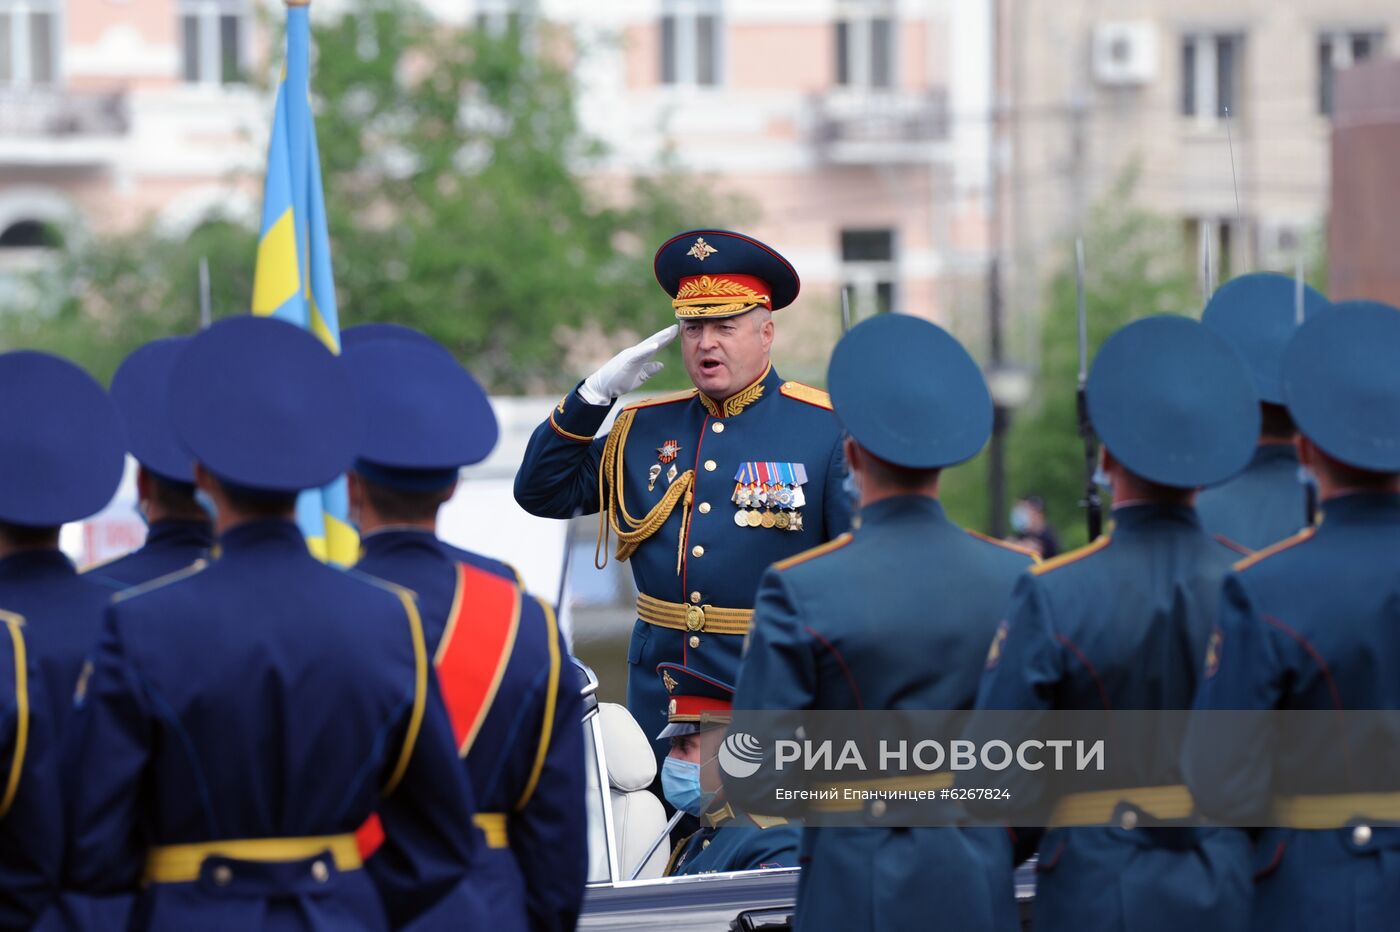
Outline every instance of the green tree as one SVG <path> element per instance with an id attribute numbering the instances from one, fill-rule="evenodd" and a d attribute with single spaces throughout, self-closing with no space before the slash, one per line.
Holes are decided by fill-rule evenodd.
<path id="1" fill-rule="evenodd" d="M 1050 521 L 1060 531 L 1065 548 L 1085 543 L 1087 534 L 1081 502 L 1086 481 L 1082 440 L 1077 433 L 1076 396 L 1078 361 L 1077 307 L 1073 241 L 1063 244 L 1064 263 L 1049 285 L 1046 317 L 1043 326 L 1041 365 L 1032 403 L 1016 414 L 1008 442 L 1011 495 L 1036 493 L 1045 500 Z M 1089 359 L 1108 336 L 1130 320 L 1153 314 L 1175 313 L 1198 317 L 1202 301 L 1176 227 L 1136 206 L 1131 200 L 1132 178 L 1127 175 L 1093 211 L 1085 237 L 1086 267 L 1086 311 Z"/>
<path id="2" fill-rule="evenodd" d="M 598 171 L 604 152 L 579 124 L 570 64 L 589 50 L 575 48 L 546 21 L 530 21 L 502 35 L 445 28 L 410 2 L 359 0 L 340 15 L 314 25 L 312 83 L 342 327 L 365 321 L 394 321 L 423 329 L 451 348 L 494 391 L 556 391 L 561 378 L 669 322 L 669 307 L 651 275 L 651 253 L 665 237 L 690 226 L 740 222 L 748 213 L 742 202 L 709 194 L 710 184 L 665 164 L 638 180 L 608 183 Z M 0 321 L 0 341 L 56 348 L 105 375 L 135 345 L 158 334 L 192 329 L 198 317 L 194 276 L 200 250 L 213 250 L 215 305 L 220 314 L 243 313 L 250 305 L 256 232 L 176 242 L 149 231 L 77 243 L 64 258 L 59 274 L 43 276 L 36 306 Z"/>
<path id="3" fill-rule="evenodd" d="M 151 226 L 123 236 L 92 239 L 70 236 L 53 267 L 39 271 L 17 288 L 0 320 L 0 347 L 43 349 L 73 359 L 105 383 L 128 352 L 149 339 L 196 331 L 200 324 L 198 270 L 200 258 L 209 259 L 214 310 L 225 313 L 247 310 L 251 293 L 253 233 L 234 223 L 212 217 L 182 239 L 161 236 Z"/>

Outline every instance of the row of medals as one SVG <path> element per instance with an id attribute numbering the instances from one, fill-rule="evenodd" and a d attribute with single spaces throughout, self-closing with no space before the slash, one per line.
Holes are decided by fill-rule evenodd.
<path id="1" fill-rule="evenodd" d="M 798 531 L 803 529 L 802 515 L 798 509 L 806 502 L 800 487 L 789 488 L 779 483 L 767 486 L 738 484 L 731 499 L 739 508 L 734 517 L 735 525 L 742 527 L 759 527 Z"/>

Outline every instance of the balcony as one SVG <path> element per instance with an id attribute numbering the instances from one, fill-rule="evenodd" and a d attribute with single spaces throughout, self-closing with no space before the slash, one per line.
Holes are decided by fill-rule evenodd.
<path id="1" fill-rule="evenodd" d="M 125 95 L 121 93 L 76 93 L 53 89 L 29 89 L 0 91 L 0 165 L 79 166 L 101 164 L 109 160 L 113 147 L 130 131 L 130 120 Z"/>
<path id="2" fill-rule="evenodd" d="M 822 158 L 829 163 L 848 165 L 927 163 L 943 156 L 949 137 L 949 118 L 946 92 L 938 90 L 917 93 L 891 90 L 840 88 L 813 98 L 813 138 Z"/>

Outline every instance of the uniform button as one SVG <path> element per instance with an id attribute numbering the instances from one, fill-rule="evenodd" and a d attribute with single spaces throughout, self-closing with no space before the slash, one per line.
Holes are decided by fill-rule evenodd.
<path id="1" fill-rule="evenodd" d="M 233 873 L 230 867 L 226 865 L 217 865 L 212 872 L 212 878 L 215 884 L 222 887 L 230 884 L 233 878 Z"/>
<path id="2" fill-rule="evenodd" d="M 1128 830 L 1134 829 L 1138 823 L 1138 815 L 1136 810 L 1128 809 L 1121 814 L 1120 819 L 1120 824 L 1123 829 Z"/>
<path id="3" fill-rule="evenodd" d="M 702 843 L 702 850 L 707 848 L 710 846 L 711 840 L 706 838 Z"/>
<path id="4" fill-rule="evenodd" d="M 702 597 L 700 592 L 694 591 L 690 593 L 689 599 L 692 603 L 697 604 L 700 602 Z"/>
<path id="5" fill-rule="evenodd" d="M 703 556 L 705 551 L 703 546 L 697 545 L 693 547 L 691 552 L 694 557 L 698 558 Z"/>
<path id="6" fill-rule="evenodd" d="M 325 883 L 329 878 L 329 870 L 325 862 L 321 860 L 316 860 L 311 867 L 311 873 L 314 880 L 319 883 Z"/>
<path id="7" fill-rule="evenodd" d="M 712 424 L 712 428 L 713 432 L 717 433 L 723 433 L 725 429 L 724 424 L 717 421 Z"/>
<path id="8" fill-rule="evenodd" d="M 1359 825 L 1354 828 L 1352 835 L 1352 840 L 1355 845 L 1360 846 L 1364 846 L 1368 844 L 1372 837 L 1372 829 L 1367 825 Z"/>
<path id="9" fill-rule="evenodd" d="M 887 811 L 887 803 L 883 800 L 877 799 L 870 804 L 870 812 L 871 816 L 878 818 L 882 817 Z"/>
<path id="10" fill-rule="evenodd" d="M 713 460 L 707 460 L 704 465 L 705 470 L 712 472 L 717 469 L 717 463 Z"/>
<path id="11" fill-rule="evenodd" d="M 689 646 L 692 648 L 699 648 L 701 641 L 698 635 L 692 635 L 689 639 Z"/>
<path id="12" fill-rule="evenodd" d="M 710 504 L 707 502 L 703 502 L 698 506 L 698 510 L 703 514 L 707 514 L 710 512 L 711 508 Z"/>

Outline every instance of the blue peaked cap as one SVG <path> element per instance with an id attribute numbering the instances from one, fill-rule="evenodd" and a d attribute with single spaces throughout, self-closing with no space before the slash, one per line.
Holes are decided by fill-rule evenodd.
<path id="1" fill-rule="evenodd" d="M 23 350 L 0 354 L 0 489 L 0 521 L 31 527 L 52 527 L 91 516 L 107 505 L 119 486 L 125 467 L 126 445 L 119 414 L 106 392 L 92 377 L 71 362 L 43 352 Z"/>
<path id="2" fill-rule="evenodd" d="M 732 702 L 735 691 L 734 685 L 682 664 L 667 662 L 657 665 L 656 671 L 668 693 L 668 724 L 657 736 L 657 741 L 680 735 L 690 734 L 721 725 L 732 717 Z"/>
<path id="3" fill-rule="evenodd" d="M 1202 322 L 1232 346 L 1248 366 L 1261 401 L 1273 404 L 1284 404 L 1281 369 L 1284 350 L 1297 328 L 1297 283 L 1295 279 L 1275 273 L 1262 272 L 1244 275 L 1231 280 L 1215 292 L 1204 311 Z M 1303 285 L 1303 316 L 1306 320 L 1330 307 L 1330 302 L 1317 290 Z"/>
<path id="4" fill-rule="evenodd" d="M 894 465 L 916 469 L 949 467 L 977 455 L 991 434 L 993 409 L 991 397 L 979 366 L 951 334 L 927 320 L 893 312 L 870 318 L 851 329 L 837 344 L 828 369 L 828 386 L 836 415 L 846 431 L 867 451 Z"/>
<path id="5" fill-rule="evenodd" d="M 345 350 L 344 358 L 358 397 L 365 424 L 355 469 L 373 481 L 397 487 L 429 489 L 455 482 L 458 468 L 479 462 L 489 456 L 499 437 L 498 424 L 485 390 L 449 351 L 421 333 L 416 340 L 393 335 L 356 342 Z"/>
<path id="6" fill-rule="evenodd" d="M 250 315 L 223 319 L 193 338 L 177 360 L 171 377 L 172 415 L 177 437 L 191 456 L 224 481 L 250 490 L 277 493 L 294 492 L 327 484 L 349 469 L 359 442 L 359 414 L 354 393 L 342 361 L 308 331 L 277 319 Z"/>
<path id="7" fill-rule="evenodd" d="M 342 353 L 353 347 L 366 342 L 390 339 L 398 339 L 421 343 L 430 346 L 438 346 L 437 342 L 427 335 L 415 329 L 403 325 L 391 323 L 367 323 L 353 326 L 341 331 L 340 342 Z"/>
<path id="8" fill-rule="evenodd" d="M 1258 397 L 1246 365 L 1226 341 L 1201 324 L 1183 316 L 1163 315 L 1140 319 L 1121 328 L 1105 341 L 1094 360 L 1085 388 L 1092 425 L 1105 446 L 1122 465 L 1139 477 L 1169 487 L 1194 488 L 1221 483 L 1247 467 L 1257 445 L 1261 419 Z"/>
<path id="9" fill-rule="evenodd" d="M 189 343 L 191 337 L 180 336 L 159 339 L 143 345 L 127 356 L 115 373 L 111 387 L 111 396 L 125 425 L 128 450 L 146 469 L 170 481 L 190 484 L 194 482 L 192 458 L 177 438 L 171 416 L 171 376 L 177 359 Z"/>
<path id="10" fill-rule="evenodd" d="M 1332 311 L 1307 322 L 1300 328 L 1286 349 L 1283 362 L 1283 384 L 1286 404 L 1300 431 L 1328 455 L 1354 468 L 1382 472 L 1400 472 L 1400 309 L 1379 302 L 1349 301 L 1333 305 Z"/>

